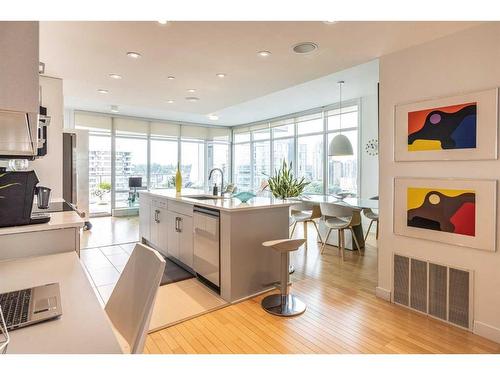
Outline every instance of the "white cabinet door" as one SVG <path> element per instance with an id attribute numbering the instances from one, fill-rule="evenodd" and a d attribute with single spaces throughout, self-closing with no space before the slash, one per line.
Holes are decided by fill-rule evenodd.
<path id="1" fill-rule="evenodd" d="M 178 214 L 179 222 L 178 226 L 179 228 L 178 236 L 179 238 L 179 258 L 181 262 L 182 262 L 193 269 L 193 218 L 189 216 Z"/>
<path id="2" fill-rule="evenodd" d="M 167 211 L 167 251 L 168 255 L 179 259 L 179 242 L 177 228 L 177 214 L 171 211 Z"/>
<path id="3" fill-rule="evenodd" d="M 168 211 L 164 208 L 158 208 L 159 212 L 157 216 L 158 220 L 156 227 L 157 227 L 157 244 L 156 244 L 158 248 L 163 254 L 167 254 L 168 244 Z"/>
<path id="4" fill-rule="evenodd" d="M 144 195 L 140 197 L 139 214 L 139 226 L 140 240 L 144 239 L 150 241 L 150 232 L 151 210 L 151 200 L 148 196 Z"/>

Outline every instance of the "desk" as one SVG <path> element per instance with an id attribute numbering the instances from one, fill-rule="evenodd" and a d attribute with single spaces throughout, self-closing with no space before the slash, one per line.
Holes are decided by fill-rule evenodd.
<path id="1" fill-rule="evenodd" d="M 296 199 L 302 202 L 308 202 L 313 204 L 328 203 L 342 204 L 350 206 L 354 208 L 363 209 L 368 208 L 374 210 L 378 210 L 378 200 L 357 198 L 345 198 L 341 200 L 329 195 L 310 195 Z M 353 229 L 359 244 L 362 249 L 364 246 L 364 237 L 362 224 L 353 228 Z M 355 245 L 350 231 L 345 231 L 346 249 L 351 250 L 356 247 Z M 331 232 L 327 243 L 333 246 L 338 246 L 338 235 L 336 230 Z M 319 229 L 323 240 L 325 240 L 328 230 L 321 220 L 319 223 Z M 361 214 L 362 220 L 363 218 L 363 214 Z"/>
<path id="2" fill-rule="evenodd" d="M 111 325 L 94 292 L 85 274 L 76 252 L 72 251 L 44 256 L 0 261 L 0 292 L 6 292 L 59 281 L 61 294 L 61 301 L 63 314 L 60 318 L 10 332 L 11 341 L 8 347 L 7 354 L 17 353 L 76 354 L 98 353 L 121 354 L 121 350 L 113 332 Z"/>

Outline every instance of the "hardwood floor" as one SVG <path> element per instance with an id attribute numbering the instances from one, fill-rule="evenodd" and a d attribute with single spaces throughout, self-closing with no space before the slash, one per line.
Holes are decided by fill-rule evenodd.
<path id="1" fill-rule="evenodd" d="M 147 339 L 145 353 L 366 353 L 500 353 L 500 345 L 463 330 L 395 305 L 374 296 L 377 274 L 377 256 L 373 238 L 368 238 L 371 244 L 367 246 L 364 256 L 360 256 L 356 253 L 346 252 L 346 261 L 342 263 L 335 247 L 328 246 L 322 256 L 314 239 L 310 239 L 307 253 L 302 249 L 292 256 L 296 270 L 292 278 L 292 291 L 308 304 L 304 315 L 292 318 L 280 318 L 264 312 L 260 306 L 261 296 L 221 309 L 150 334 Z"/>

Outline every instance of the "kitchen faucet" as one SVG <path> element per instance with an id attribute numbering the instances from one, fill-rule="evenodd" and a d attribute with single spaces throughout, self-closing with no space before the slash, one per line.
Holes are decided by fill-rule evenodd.
<path id="1" fill-rule="evenodd" d="M 213 168 L 209 173 L 209 175 L 208 180 L 210 181 L 212 177 L 213 172 L 215 171 L 219 171 L 221 175 L 221 180 L 220 195 L 223 196 L 224 194 L 224 172 L 219 168 Z"/>

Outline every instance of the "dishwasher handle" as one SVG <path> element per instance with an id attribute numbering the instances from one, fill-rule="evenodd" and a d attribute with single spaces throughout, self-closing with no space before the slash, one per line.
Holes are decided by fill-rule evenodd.
<path id="1" fill-rule="evenodd" d="M 208 208 L 199 206 L 194 206 L 193 211 L 194 213 L 198 213 L 210 216 L 217 217 L 217 218 L 220 217 L 220 211 L 218 210 Z"/>

